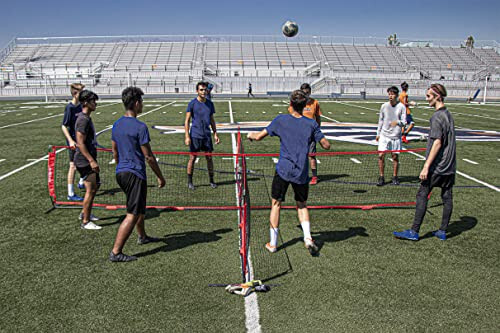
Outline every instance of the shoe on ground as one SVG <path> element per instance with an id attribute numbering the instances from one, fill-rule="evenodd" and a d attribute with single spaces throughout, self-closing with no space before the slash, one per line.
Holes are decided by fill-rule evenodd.
<path id="1" fill-rule="evenodd" d="M 194 184 L 192 183 L 188 183 L 188 189 L 190 190 L 194 190 L 195 188 Z"/>
<path id="2" fill-rule="evenodd" d="M 85 185 L 82 183 L 78 183 L 77 187 L 80 189 L 85 189 Z"/>
<path id="3" fill-rule="evenodd" d="M 446 231 L 442 230 L 436 230 L 438 231 L 434 231 L 433 230 L 432 235 L 443 241 L 447 239 L 446 236 Z"/>
<path id="4" fill-rule="evenodd" d="M 406 135 L 402 136 L 402 142 L 406 144 L 410 143 L 409 142 L 406 137 Z"/>
<path id="5" fill-rule="evenodd" d="M 99 221 L 99 218 L 92 214 L 90 214 L 90 221 L 94 222 Z M 83 220 L 83 212 L 81 212 L 79 216 L 79 220 Z"/>
<path id="6" fill-rule="evenodd" d="M 393 177 L 392 178 L 392 185 L 400 185 L 400 184 L 399 180 L 397 176 Z"/>
<path id="7" fill-rule="evenodd" d="M 408 229 L 401 232 L 396 232 L 398 231 L 393 232 L 393 234 L 396 238 L 401 239 L 416 241 L 420 240 L 419 239 L 419 234 L 413 230 L 412 229 Z"/>
<path id="8" fill-rule="evenodd" d="M 137 244 L 142 245 L 150 243 L 158 242 L 162 240 L 159 238 L 148 236 L 147 236 L 143 238 L 142 239 L 139 235 L 137 242 Z"/>
<path id="9" fill-rule="evenodd" d="M 137 257 L 135 256 L 131 256 L 121 253 L 115 255 L 112 251 L 111 251 L 109 255 L 109 260 L 112 262 L 127 262 L 137 260 Z"/>
<path id="10" fill-rule="evenodd" d="M 318 182 L 319 181 L 317 176 L 313 176 L 310 181 L 309 184 L 312 185 L 316 185 Z"/>
<path id="11" fill-rule="evenodd" d="M 376 185 L 379 186 L 383 186 L 385 184 L 385 180 L 383 176 L 380 176 L 378 179 L 378 181 Z"/>
<path id="12" fill-rule="evenodd" d="M 217 188 L 217 184 L 213 182 L 210 182 L 210 187 L 213 189 Z"/>
<path id="13" fill-rule="evenodd" d="M 273 253 L 277 252 L 277 248 L 276 246 L 272 246 L 270 243 L 266 243 L 265 246 L 265 247 L 269 252 Z"/>
<path id="14" fill-rule="evenodd" d="M 313 256 L 318 254 L 319 250 L 318 246 L 315 243 L 311 238 L 307 238 L 304 240 L 304 244 L 307 249 L 308 249 L 309 253 Z"/>
<path id="15" fill-rule="evenodd" d="M 90 230 L 98 230 L 102 229 L 102 227 L 95 224 L 91 221 L 90 221 L 86 223 L 81 223 L 81 229 Z"/>
<path id="16" fill-rule="evenodd" d="M 83 198 L 75 194 L 76 195 L 69 196 L 69 195 L 67 196 L 67 200 L 72 201 L 83 201 Z"/>

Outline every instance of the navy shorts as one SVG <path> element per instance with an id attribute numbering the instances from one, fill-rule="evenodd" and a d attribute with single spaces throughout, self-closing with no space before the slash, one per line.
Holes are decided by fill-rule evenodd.
<path id="1" fill-rule="evenodd" d="M 282 178 L 276 173 L 273 179 L 272 186 L 272 198 L 276 200 L 281 202 L 285 200 L 285 197 L 289 184 L 291 184 L 294 191 L 295 197 L 295 201 L 302 202 L 306 202 L 308 198 L 308 194 L 309 184 L 307 183 L 303 184 L 299 184 L 293 183 L 287 181 Z"/>
<path id="2" fill-rule="evenodd" d="M 192 138 L 191 136 L 190 151 L 191 152 L 212 152 L 213 150 L 213 146 L 211 137 L 201 139 L 199 138 Z"/>
<path id="3" fill-rule="evenodd" d="M 147 188 L 147 181 L 142 179 L 133 173 L 129 172 L 121 172 L 116 174 L 116 178 L 117 182 L 121 189 L 125 192 L 126 196 L 126 203 L 127 213 L 135 215 L 141 215 L 145 214 L 146 210 Z"/>
<path id="4" fill-rule="evenodd" d="M 90 165 L 86 165 L 88 166 L 80 167 L 76 166 L 76 168 L 80 174 L 80 178 L 81 178 L 85 181 L 87 180 L 88 176 L 94 173 L 96 174 L 96 182 L 99 186 L 100 184 L 100 175 L 93 170 L 92 169 Z"/>
<path id="5" fill-rule="evenodd" d="M 413 123 L 414 125 L 414 121 L 413 118 L 411 114 L 407 114 L 406 117 L 406 121 L 408 125 L 412 124 Z"/>

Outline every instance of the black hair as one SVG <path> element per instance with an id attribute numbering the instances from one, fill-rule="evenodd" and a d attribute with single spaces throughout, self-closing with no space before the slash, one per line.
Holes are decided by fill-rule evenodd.
<path id="1" fill-rule="evenodd" d="M 79 100 L 80 104 L 84 105 L 89 102 L 92 101 L 96 101 L 99 99 L 98 95 L 93 92 L 89 90 L 82 90 L 79 95 Z"/>
<path id="2" fill-rule="evenodd" d="M 142 90 L 140 88 L 136 87 L 126 87 L 122 92 L 122 101 L 126 110 L 131 110 L 133 109 L 136 102 L 141 101 L 142 101 L 142 97 L 144 94 Z"/>
<path id="3" fill-rule="evenodd" d="M 399 94 L 399 90 L 396 86 L 392 86 L 388 88 L 387 91 L 388 93 L 391 92 L 397 95 Z"/>
<path id="4" fill-rule="evenodd" d="M 197 83 L 196 86 L 196 90 L 197 92 L 200 86 L 203 86 L 207 88 L 208 87 L 208 83 L 203 81 L 201 81 Z"/>
<path id="5" fill-rule="evenodd" d="M 309 86 L 311 85 L 307 83 L 303 83 L 300 87 L 300 90 L 304 90 L 309 89 L 307 90 L 312 90 L 311 86 Z"/>
<path id="6" fill-rule="evenodd" d="M 407 91 L 409 86 L 407 82 L 405 80 L 401 85 L 401 87 L 403 91 Z"/>
<path id="7" fill-rule="evenodd" d="M 301 114 L 303 110 L 307 103 L 308 99 L 307 95 L 301 90 L 296 90 L 291 93 L 290 98 L 291 105 L 293 109 Z"/>

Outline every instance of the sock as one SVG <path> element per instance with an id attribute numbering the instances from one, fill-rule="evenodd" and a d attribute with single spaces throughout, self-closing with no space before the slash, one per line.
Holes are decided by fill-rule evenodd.
<path id="1" fill-rule="evenodd" d="M 317 177 L 317 169 L 311 169 L 313 177 Z"/>
<path id="2" fill-rule="evenodd" d="M 280 228 L 274 228 L 270 227 L 270 245 L 275 247 L 277 246 L 278 236 L 278 229 Z"/>
<path id="3" fill-rule="evenodd" d="M 209 174 L 209 179 L 210 183 L 215 183 L 214 179 L 214 175 L 212 173 L 210 176 Z"/>
<path id="4" fill-rule="evenodd" d="M 192 179 L 193 175 L 192 174 L 188 174 L 188 183 L 191 183 L 192 185 Z"/>
<path id="5" fill-rule="evenodd" d="M 303 230 L 304 236 L 304 241 L 307 238 L 312 239 L 312 237 L 310 231 L 310 222 L 308 221 L 303 221 L 305 222 L 301 222 L 301 226 Z"/>
<path id="6" fill-rule="evenodd" d="M 83 178 L 80 178 L 79 183 L 81 185 L 85 184 L 84 183 L 84 182 Z"/>
<path id="7" fill-rule="evenodd" d="M 74 190 L 74 185 L 72 184 L 68 184 L 68 196 L 73 196 L 75 195 Z"/>

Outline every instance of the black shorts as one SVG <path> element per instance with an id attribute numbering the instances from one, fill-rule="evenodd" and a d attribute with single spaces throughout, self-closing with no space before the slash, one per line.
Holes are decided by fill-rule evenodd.
<path id="1" fill-rule="evenodd" d="M 69 159 L 71 163 L 72 162 L 74 161 L 74 157 L 75 155 L 76 149 L 70 149 L 68 148 Z"/>
<path id="2" fill-rule="evenodd" d="M 80 167 L 76 166 L 76 168 L 80 174 L 80 178 L 81 178 L 85 181 L 87 180 L 88 176 L 94 173 L 96 174 L 96 182 L 99 186 L 100 184 L 100 175 L 93 170 L 92 169 L 90 165 L 88 165 L 84 167 Z"/>
<path id="3" fill-rule="evenodd" d="M 147 181 L 142 179 L 136 175 L 130 172 L 123 172 L 116 174 L 117 182 L 121 189 L 125 192 L 126 196 L 126 201 L 127 213 L 137 215 L 145 214 L 146 210 L 147 188 Z"/>
<path id="4" fill-rule="evenodd" d="M 295 201 L 302 202 L 306 202 L 308 198 L 308 193 L 309 185 L 308 183 L 304 184 L 300 184 L 292 183 L 287 181 L 282 178 L 276 173 L 273 179 L 272 186 L 272 198 L 278 201 L 284 201 L 285 197 L 289 184 L 291 184 L 294 191 L 295 197 Z"/>
<path id="5" fill-rule="evenodd" d="M 424 186 L 430 187 L 431 189 L 435 187 L 443 188 L 443 189 L 452 187 L 454 185 L 455 181 L 455 174 L 445 175 L 436 174 L 432 173 L 429 173 L 427 179 L 421 182 L 421 185 Z"/>
<path id="6" fill-rule="evenodd" d="M 190 152 L 212 152 L 213 150 L 213 146 L 211 137 L 207 137 L 209 138 L 202 138 L 204 139 L 196 138 L 189 138 L 191 139 L 190 148 Z"/>

